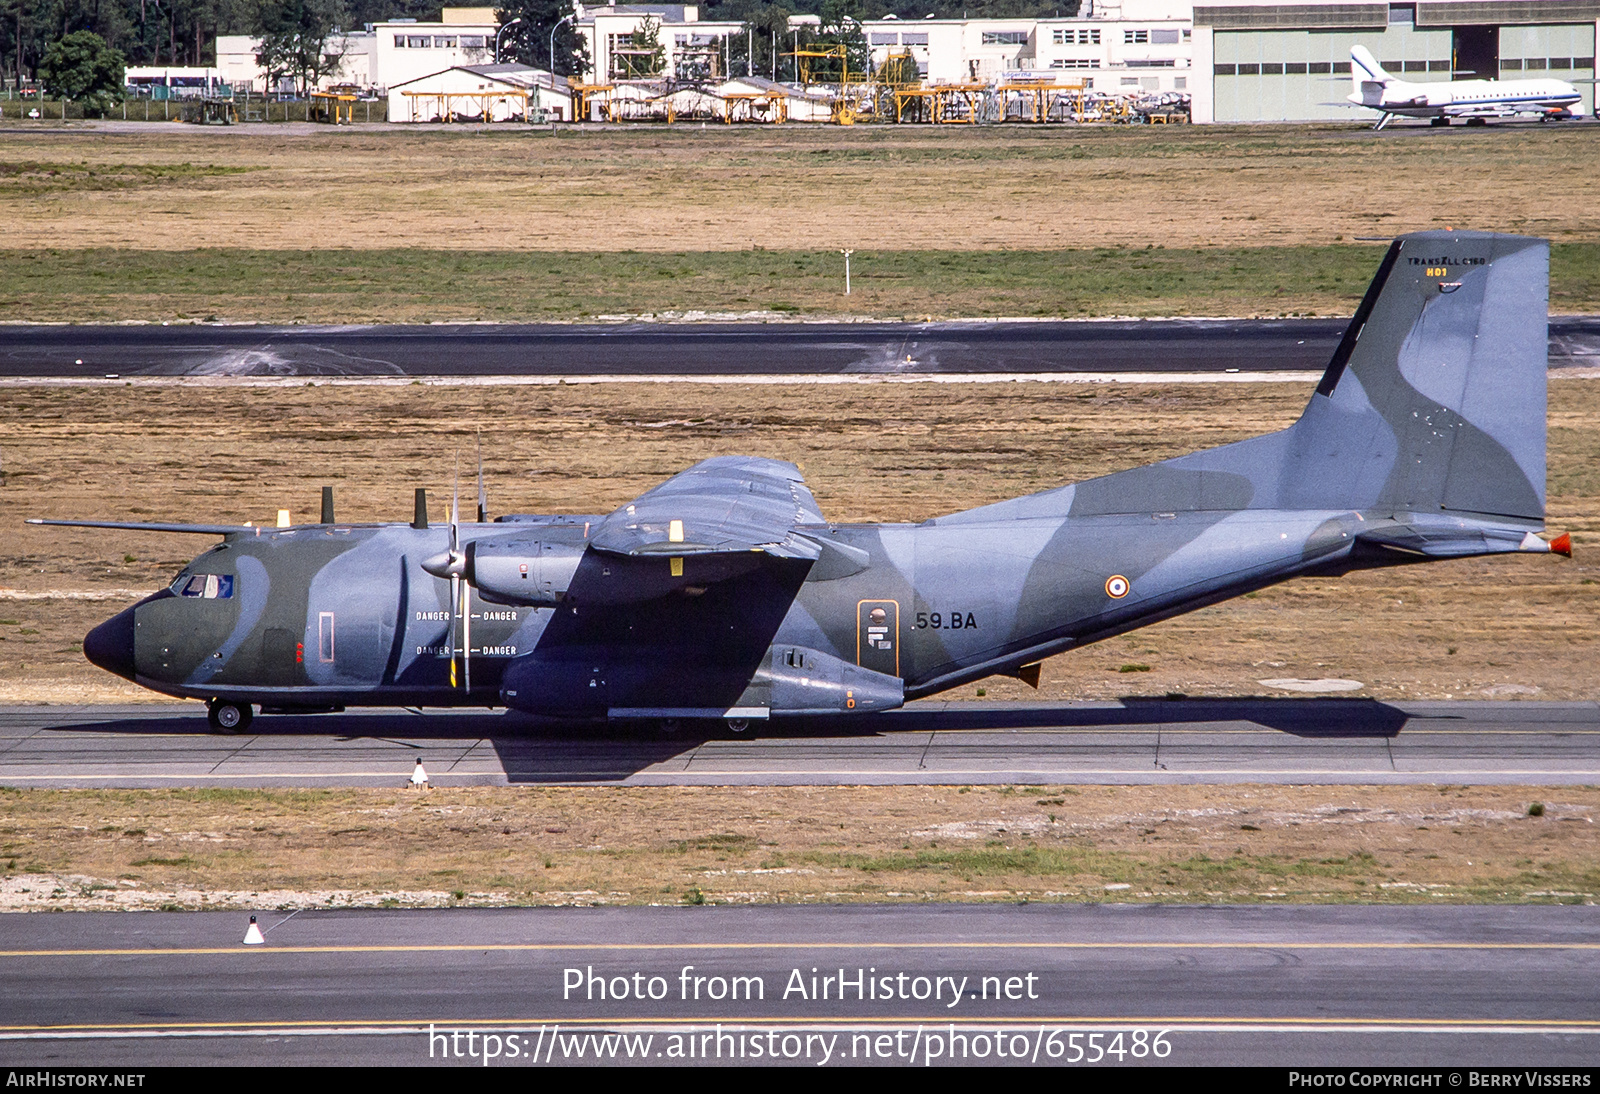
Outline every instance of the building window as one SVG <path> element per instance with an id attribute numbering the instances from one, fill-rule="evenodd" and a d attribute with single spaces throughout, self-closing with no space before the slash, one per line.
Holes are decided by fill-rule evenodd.
<path id="1" fill-rule="evenodd" d="M 1388 24 L 1393 25 L 1414 25 L 1416 10 L 1414 4 L 1390 4 L 1388 11 Z"/>
<path id="2" fill-rule="evenodd" d="M 441 36 L 434 38 L 433 43 L 435 48 L 448 49 L 456 48 L 456 38 L 453 36 Z"/>
<path id="3" fill-rule="evenodd" d="M 1168 68 L 1175 67 L 1177 61 L 1170 59 L 1142 59 L 1140 60 L 1130 60 L 1126 62 L 1129 67 L 1145 68 L 1154 67 L 1164 67 Z M 1263 66 L 1264 70 L 1268 66 Z"/>
<path id="4" fill-rule="evenodd" d="M 1054 69 L 1090 69 L 1098 67 L 1097 60 L 1085 58 L 1052 58 L 1050 67 Z"/>
<path id="5" fill-rule="evenodd" d="M 460 47 L 464 50 L 479 49 L 483 49 L 487 47 L 487 42 L 484 36 L 460 36 Z"/>
<path id="6" fill-rule="evenodd" d="M 1258 75 L 1260 67 L 1258 64 L 1239 64 L 1237 67 L 1237 74 L 1242 76 L 1245 75 Z"/>
<path id="7" fill-rule="evenodd" d="M 1028 31 L 984 31 L 981 35 L 981 45 L 1022 45 L 1027 43 L 1029 36 Z"/>
<path id="8" fill-rule="evenodd" d="M 929 44 L 929 37 L 927 32 L 902 32 L 900 38 L 900 44 L 907 46 L 915 45 L 926 46 Z"/>
<path id="9" fill-rule="evenodd" d="M 1128 29 L 1124 31 L 1124 44 L 1149 44 L 1149 30 L 1138 30 Z"/>
<path id="10" fill-rule="evenodd" d="M 1053 44 L 1060 45 L 1083 44 L 1101 44 L 1101 30 L 1095 29 L 1055 28 L 1052 33 Z"/>
<path id="11" fill-rule="evenodd" d="M 870 36 L 870 44 L 875 46 L 884 45 L 893 45 L 898 44 L 898 35 L 894 33 L 873 32 Z"/>
<path id="12" fill-rule="evenodd" d="M 1179 29 L 1155 29 L 1150 32 L 1150 44 L 1179 44 Z"/>
<path id="13" fill-rule="evenodd" d="M 407 48 L 416 49 L 424 49 L 429 48 L 431 41 L 430 36 L 408 36 L 407 41 Z"/>
<path id="14" fill-rule="evenodd" d="M 1232 64 L 1214 64 L 1214 75 L 1221 76 L 1231 76 L 1236 74 L 1236 67 Z"/>
<path id="15" fill-rule="evenodd" d="M 1260 65 L 1260 73 L 1263 75 L 1282 75 L 1284 66 L 1280 63 L 1264 63 Z"/>
<path id="16" fill-rule="evenodd" d="M 1140 77 L 1120 77 L 1120 85 L 1124 87 L 1140 87 Z"/>
<path id="17" fill-rule="evenodd" d="M 1175 77 L 1174 82 L 1174 89 L 1181 91 L 1187 89 L 1187 77 Z"/>
<path id="18" fill-rule="evenodd" d="M 1284 65 L 1285 74 L 1307 74 L 1307 64 L 1290 62 Z"/>
<path id="19" fill-rule="evenodd" d="M 400 49 L 407 48 L 407 36 L 403 35 L 395 35 L 394 40 L 395 48 Z"/>
<path id="20" fill-rule="evenodd" d="M 1309 74 L 1329 74 L 1331 71 L 1331 65 L 1327 62 L 1312 62 L 1307 65 L 1307 70 Z"/>

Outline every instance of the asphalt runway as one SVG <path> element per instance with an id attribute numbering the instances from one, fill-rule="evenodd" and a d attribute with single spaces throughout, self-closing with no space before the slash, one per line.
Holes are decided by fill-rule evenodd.
<path id="1" fill-rule="evenodd" d="M 1347 323 L 1343 318 L 1300 320 L 1176 320 L 901 323 L 600 324 L 371 326 L 131 325 L 108 326 L 0 325 L 0 378 L 388 376 L 684 376 L 1029 374 L 1300 371 L 1324 369 Z M 1600 366 L 1600 315 L 1551 318 L 1551 367 Z"/>
<path id="2" fill-rule="evenodd" d="M 259 715 L 246 735 L 210 734 L 201 704 L 0 708 L 0 785 L 17 787 L 330 786 L 402 786 L 420 757 L 434 785 L 585 785 L 1204 784 L 1208 783 L 1600 785 L 1600 704 L 1539 702 L 1382 703 L 1364 699 L 1260 698 L 1017 703 L 922 701 L 897 711 L 855 720 L 783 721 L 753 740 L 726 740 L 687 733 L 665 740 L 645 727 L 546 724 L 507 714 L 373 710 L 311 716 Z"/>
<path id="3" fill-rule="evenodd" d="M 453 910 L 260 913 L 266 944 L 244 947 L 245 913 L 9 915 L 0 960 L 0 1063 L 11 1066 L 143 1066 L 177 1063 L 363 1064 L 484 1066 L 483 1033 L 494 1035 L 501 1067 L 631 1062 L 666 1063 L 812 1064 L 1063 1064 L 1072 1063 L 1138 1064 L 1592 1066 L 1600 1043 L 1594 988 L 1600 969 L 1600 909 L 1593 907 L 1207 907 L 1038 904 Z"/>

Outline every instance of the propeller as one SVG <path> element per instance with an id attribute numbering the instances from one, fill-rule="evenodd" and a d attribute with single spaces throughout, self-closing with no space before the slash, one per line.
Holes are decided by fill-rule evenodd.
<path id="1" fill-rule="evenodd" d="M 449 524 L 449 549 L 423 561 L 421 565 L 425 572 L 439 578 L 450 578 L 451 613 L 448 640 L 450 662 L 449 679 L 451 688 L 458 686 L 456 665 L 457 629 L 459 624 L 463 671 L 460 685 L 469 693 L 471 688 L 470 663 L 471 659 L 470 612 L 471 583 L 466 579 L 467 558 L 461 546 L 459 504 L 459 454 L 458 450 L 453 479 Z M 477 523 L 487 523 L 487 498 L 483 469 L 480 428 L 477 443 Z M 413 527 L 427 527 L 419 489 L 418 518 Z"/>
<path id="2" fill-rule="evenodd" d="M 450 579 L 451 614 L 448 637 L 448 649 L 450 661 L 449 680 L 451 688 L 458 686 L 456 663 L 456 637 L 458 622 L 461 628 L 464 669 L 463 687 L 470 692 L 470 617 L 468 600 L 471 588 L 464 578 L 466 560 L 460 544 L 459 521 L 459 460 L 457 460 L 451 499 L 448 549 L 423 561 L 422 568 L 432 576 Z"/>

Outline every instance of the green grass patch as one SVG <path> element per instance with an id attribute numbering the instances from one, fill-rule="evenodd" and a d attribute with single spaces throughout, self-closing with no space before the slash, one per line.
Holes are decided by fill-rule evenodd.
<path id="1" fill-rule="evenodd" d="M 47 321 L 206 320 L 305 322 L 482 320 L 553 321 L 701 312 L 906 317 L 1016 316 L 1050 318 L 1181 315 L 1345 315 L 1353 311 L 1381 256 L 1375 245 L 1341 244 L 1322 247 L 1159 249 L 1106 248 L 1060 251 L 858 251 L 852 258 L 852 295 L 843 295 L 843 263 L 833 251 L 717 251 L 662 254 L 419 250 L 415 249 L 294 251 L 230 249 L 163 251 L 113 249 L 0 251 L 8 276 L 0 285 L 0 301 L 9 317 Z M 1552 254 L 1551 306 L 1553 311 L 1600 312 L 1600 250 L 1588 244 L 1558 244 Z"/>
<path id="2" fill-rule="evenodd" d="M 253 167 L 187 163 L 155 164 L 102 163 L 27 160 L 0 163 L 0 196 L 30 196 L 71 191 L 122 190 L 145 187 L 181 188 L 189 183 L 214 177 L 244 174 L 257 169 Z"/>

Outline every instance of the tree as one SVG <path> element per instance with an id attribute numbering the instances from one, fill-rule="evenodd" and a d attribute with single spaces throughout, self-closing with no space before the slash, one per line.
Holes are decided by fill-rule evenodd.
<path id="1" fill-rule="evenodd" d="M 100 116 L 123 98 L 126 62 L 122 53 L 109 47 L 103 38 L 90 31 L 76 31 L 50 43 L 38 65 L 38 75 L 49 95 L 82 103 L 86 116 Z"/>
<path id="2" fill-rule="evenodd" d="M 255 29 L 260 41 L 256 59 L 268 73 L 269 85 L 284 75 L 294 76 L 302 94 L 315 87 L 322 78 L 338 69 L 346 51 L 346 39 L 340 28 L 347 14 L 340 0 L 264 0 L 258 11 Z"/>
<path id="3" fill-rule="evenodd" d="M 651 77 L 658 75 L 665 66 L 665 49 L 660 40 L 661 19 L 647 14 L 629 37 L 629 49 L 639 51 L 624 58 L 628 76 Z"/>
<path id="4" fill-rule="evenodd" d="M 501 59 L 514 61 L 540 68 L 551 68 L 551 34 L 554 29 L 554 71 L 557 75 L 580 76 L 588 69 L 590 62 L 583 40 L 574 27 L 576 19 L 572 0 L 508 0 L 507 5 L 495 11 L 502 29 L 519 17 L 522 21 L 505 30 L 501 42 Z"/>

